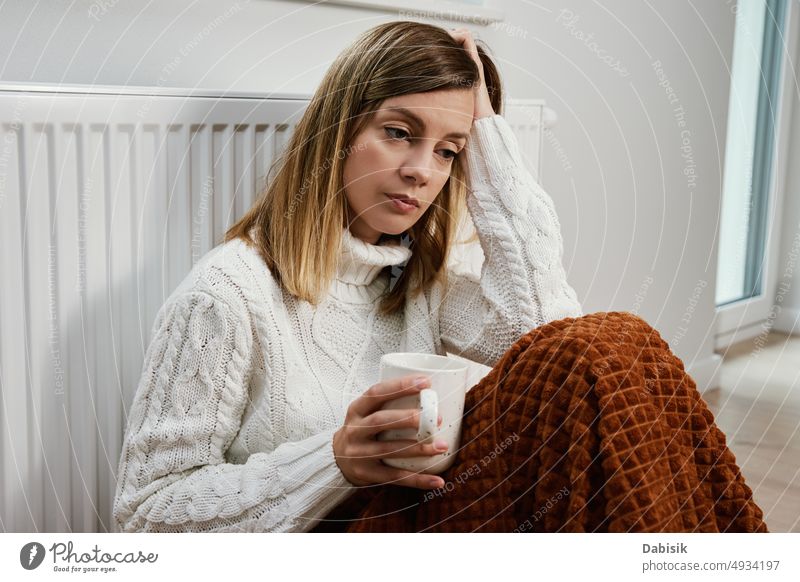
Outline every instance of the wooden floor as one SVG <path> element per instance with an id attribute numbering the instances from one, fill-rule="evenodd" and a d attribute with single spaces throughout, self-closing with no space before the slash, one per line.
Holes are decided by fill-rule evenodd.
<path id="1" fill-rule="evenodd" d="M 755 500 L 764 512 L 767 527 L 773 532 L 800 532 L 800 337 L 771 333 L 767 338 L 739 343 L 723 353 L 720 388 L 705 392 L 703 396 L 715 416 L 717 424 L 727 437 L 728 446 L 734 454 L 747 483 L 753 491 Z"/>

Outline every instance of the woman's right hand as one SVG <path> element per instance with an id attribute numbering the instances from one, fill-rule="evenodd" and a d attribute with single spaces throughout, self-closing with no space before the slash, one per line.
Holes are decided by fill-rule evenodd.
<path id="1" fill-rule="evenodd" d="M 380 382 L 372 386 L 349 405 L 343 426 L 334 434 L 333 441 L 334 456 L 341 471 L 349 482 L 358 486 L 387 483 L 425 489 L 433 489 L 444 486 L 444 480 L 439 476 L 413 472 L 385 465 L 380 459 L 387 458 L 410 457 L 440 454 L 447 450 L 447 444 L 443 441 L 444 448 L 434 448 L 437 443 L 425 444 L 412 440 L 377 441 L 377 434 L 388 429 L 419 428 L 419 411 L 410 409 L 390 410 L 381 410 L 385 403 L 394 399 L 419 393 L 423 389 L 430 387 L 430 380 L 423 377 L 423 383 L 414 385 L 414 380 L 421 376 L 411 375 Z"/>

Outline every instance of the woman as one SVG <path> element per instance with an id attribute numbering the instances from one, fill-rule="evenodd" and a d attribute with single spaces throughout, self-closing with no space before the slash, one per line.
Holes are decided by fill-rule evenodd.
<path id="1" fill-rule="evenodd" d="M 549 516 L 528 529 L 621 529 L 632 512 L 596 510 L 611 488 L 587 466 L 582 475 L 554 478 L 563 467 L 526 447 L 544 449 L 535 432 L 548 424 L 517 405 L 536 394 L 540 414 L 556 409 L 529 386 L 533 370 L 519 370 L 565 349 L 534 354 L 532 347 L 563 345 L 574 327 L 604 337 L 621 326 L 657 335 L 643 320 L 622 314 L 585 317 L 561 266 L 562 240 L 553 203 L 526 170 L 514 135 L 501 115 L 501 85 L 496 67 L 466 30 L 451 31 L 413 22 L 393 22 L 372 28 L 336 59 L 307 108 L 263 196 L 227 234 L 225 242 L 203 258 L 160 310 L 125 435 L 114 508 L 115 521 L 123 531 L 412 531 L 519 531 L 542 506 Z M 443 449 L 411 441 L 379 442 L 375 437 L 381 430 L 417 426 L 415 410 L 379 411 L 384 402 L 424 388 L 411 377 L 378 383 L 380 355 L 398 351 L 455 353 L 495 368 L 468 395 L 461 448 L 455 465 L 442 476 L 418 474 L 384 465 L 382 458 L 439 454 Z M 446 270 L 446 259 L 466 206 L 486 257 L 480 280 Z M 633 339 L 624 340 L 615 358 L 584 349 L 569 364 L 588 363 L 594 376 L 581 400 L 592 403 L 602 389 L 602 373 L 622 364 Z M 451 481 L 480 459 L 489 459 L 481 475 L 459 489 L 447 486 Z M 571 452 L 603 432 L 601 428 L 572 434 L 561 446 Z M 562 489 L 570 504 L 545 499 L 542 494 L 561 482 L 594 490 Z M 657 522 L 643 512 L 626 529 L 643 530 Z M 750 529 L 763 528 L 755 504 L 746 506 Z M 664 344 L 654 344 L 654 353 L 672 356 Z M 649 480 L 634 490 L 650 496 Z M 561 384 L 589 377 L 586 369 Z M 572 426 L 566 417 L 559 419 L 559 430 Z M 663 530 L 689 526 L 664 522 Z"/>

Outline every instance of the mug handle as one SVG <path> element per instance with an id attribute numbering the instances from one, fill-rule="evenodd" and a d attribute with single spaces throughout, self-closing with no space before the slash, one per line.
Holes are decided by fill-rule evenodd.
<path id="1" fill-rule="evenodd" d="M 417 439 L 420 442 L 431 443 L 438 426 L 438 407 L 439 409 L 438 394 L 432 389 L 428 388 L 419 392 L 420 406 L 420 415 Z"/>

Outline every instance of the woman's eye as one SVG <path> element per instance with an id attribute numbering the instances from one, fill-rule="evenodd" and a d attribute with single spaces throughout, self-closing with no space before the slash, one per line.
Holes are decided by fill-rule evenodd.
<path id="1" fill-rule="evenodd" d="M 404 139 L 401 137 L 402 138 L 397 138 L 393 136 L 392 136 L 391 132 L 400 132 L 406 136 L 410 135 L 404 130 L 399 128 L 387 127 L 386 126 L 385 130 L 388 135 L 394 139 Z"/>
<path id="2" fill-rule="evenodd" d="M 390 138 L 404 140 L 411 136 L 407 131 L 400 128 L 390 127 L 384 127 L 385 131 Z M 451 161 L 458 157 L 459 152 L 451 150 L 445 149 L 441 152 L 444 152 L 443 156 L 446 160 Z M 397 132 L 402 134 L 399 138 L 391 132 Z"/>
<path id="3" fill-rule="evenodd" d="M 450 150 L 441 150 L 446 154 L 452 154 L 449 156 L 445 155 L 445 159 L 452 160 L 458 157 L 459 153 L 459 152 L 454 151 Z"/>

